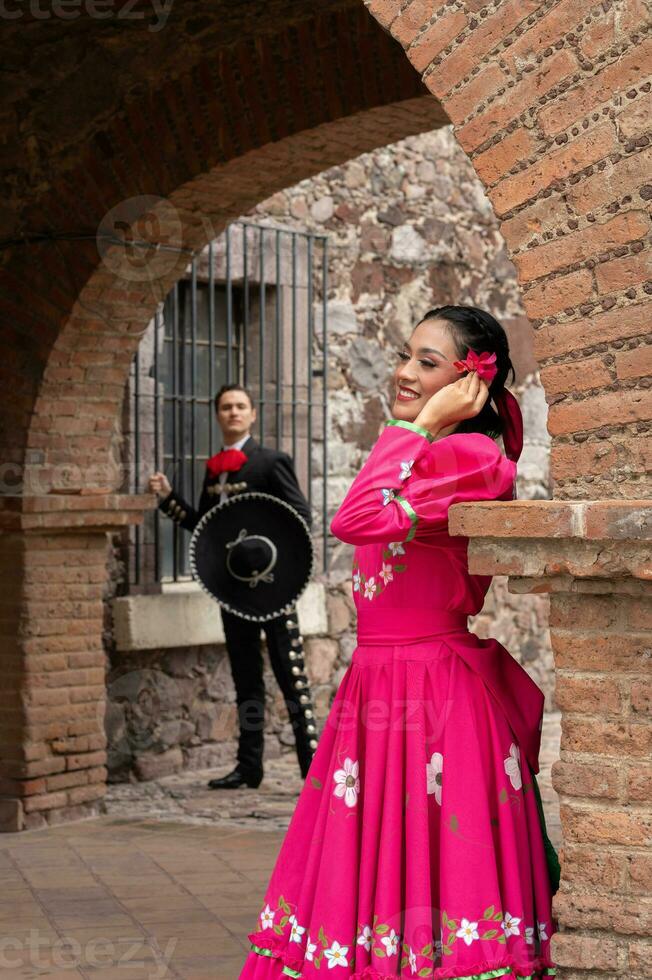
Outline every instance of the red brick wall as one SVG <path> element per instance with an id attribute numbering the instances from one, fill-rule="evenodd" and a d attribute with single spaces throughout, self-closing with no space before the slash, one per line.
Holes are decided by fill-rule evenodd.
<path id="1" fill-rule="evenodd" d="M 525 306 L 537 332 L 535 348 L 550 406 L 549 422 L 556 498 L 637 497 L 649 494 L 651 396 L 648 300 L 652 288 L 649 242 L 651 81 L 652 55 L 644 4 L 638 0 L 598 3 L 588 0 L 447 3 L 436 0 L 366 0 L 368 9 L 405 48 L 408 57 L 454 123 L 456 134 L 488 191 L 519 274 Z"/>
<path id="2" fill-rule="evenodd" d="M 649 501 L 598 501 L 591 502 L 529 501 L 452 506 L 449 521 L 452 533 L 470 535 L 469 558 L 472 572 L 509 574 L 513 591 L 550 594 L 550 631 L 557 673 L 556 698 L 562 713 L 560 759 L 552 765 L 552 782 L 559 797 L 563 843 L 560 851 L 562 880 L 552 906 L 561 926 L 551 946 L 554 962 L 571 970 L 560 975 L 577 980 L 601 970 L 605 976 L 644 980 L 650 947 L 641 939 L 650 933 L 650 845 L 652 772 L 652 727 L 650 723 L 650 652 L 652 648 L 652 609 L 649 597 L 650 551 L 644 528 L 652 513 Z"/>
<path id="3" fill-rule="evenodd" d="M 42 826 L 48 821 L 74 817 L 89 812 L 105 792 L 106 767 L 104 723 L 105 659 L 101 641 L 103 610 L 102 600 L 106 577 L 106 538 L 104 534 L 30 534 L 8 533 L 4 535 L 0 561 L 4 597 L 0 621 L 3 638 L 3 680 L 0 707 L 0 830 L 28 829 Z"/>

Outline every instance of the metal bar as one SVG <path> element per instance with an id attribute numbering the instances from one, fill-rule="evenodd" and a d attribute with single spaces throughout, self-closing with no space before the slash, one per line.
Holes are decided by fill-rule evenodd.
<path id="1" fill-rule="evenodd" d="M 297 320 L 297 286 L 296 281 L 297 275 L 296 271 L 297 257 L 297 237 L 295 232 L 292 232 L 292 312 L 291 322 L 292 332 L 291 334 L 292 354 L 292 459 L 296 462 L 297 442 L 296 409 L 297 393 L 297 376 L 296 372 L 297 356 L 297 344 L 296 340 Z"/>
<path id="2" fill-rule="evenodd" d="M 328 273 L 328 251 L 327 247 L 328 241 L 324 237 L 323 242 L 322 290 L 323 342 L 322 340 L 323 367 L 322 415 L 323 419 L 323 461 L 322 465 L 323 473 L 322 514 L 323 560 L 323 571 L 328 572 L 328 524 L 327 513 L 328 509 L 327 490 L 328 442 L 328 415 L 327 408 L 328 374 L 327 325 Z"/>
<path id="3" fill-rule="evenodd" d="M 160 418 L 159 371 L 159 359 L 158 354 L 159 332 L 163 323 L 163 338 L 164 336 L 164 323 L 161 311 L 157 310 L 154 323 L 154 344 L 153 357 L 154 379 L 154 465 L 155 471 L 164 470 L 161 462 L 159 430 Z M 154 512 L 154 578 L 157 583 L 160 578 L 160 522 L 161 512 L 156 508 Z"/>
<path id="4" fill-rule="evenodd" d="M 177 473 L 178 469 L 179 449 L 179 425 L 178 380 L 179 318 L 179 283 L 174 285 L 173 296 L 173 332 L 171 362 L 172 366 L 172 412 L 173 428 L 172 451 L 174 468 L 173 474 Z M 173 522 L 173 580 L 178 581 L 178 560 L 180 536 L 177 524 Z M 179 476 L 183 482 L 183 472 Z"/>
<path id="5" fill-rule="evenodd" d="M 134 493 L 138 494 L 140 490 L 139 472 L 140 468 L 140 344 L 136 350 L 135 356 L 132 362 L 135 374 L 134 379 L 133 422 L 134 450 Z M 134 536 L 134 581 L 136 585 L 140 584 L 141 576 L 140 564 L 141 560 L 141 527 L 136 524 Z"/>
<path id="6" fill-rule="evenodd" d="M 231 249 L 230 226 L 225 229 L 226 290 L 227 322 L 227 345 L 226 384 L 232 383 L 232 358 L 233 336 L 233 305 L 231 271 Z"/>
<path id="7" fill-rule="evenodd" d="M 281 448 L 282 436 L 282 389 L 281 385 L 282 363 L 281 303 L 281 267 L 280 263 L 281 245 L 281 235 L 280 230 L 276 228 L 275 237 L 275 342 L 276 366 L 276 449 Z"/>
<path id="8" fill-rule="evenodd" d="M 190 452 L 192 459 L 190 474 L 190 499 L 193 506 L 196 502 L 195 458 L 196 454 L 196 405 L 195 401 L 196 395 L 196 342 L 197 320 L 197 262 L 193 259 L 191 275 L 191 351 L 190 382 L 191 444 Z"/>
<path id="9" fill-rule="evenodd" d="M 242 383 L 246 386 L 248 380 L 247 335 L 250 313 L 249 292 L 248 259 L 248 245 L 247 224 L 241 223 L 243 239 L 242 247 L 243 263 L 243 286 L 244 308 L 242 331 L 242 375 L 243 379 Z"/>
<path id="10" fill-rule="evenodd" d="M 313 239 L 308 237 L 307 244 L 307 408 L 306 431 L 306 452 L 308 501 L 312 510 L 312 421 L 313 399 L 313 373 L 312 369 L 313 321 Z"/>
<path id="11" fill-rule="evenodd" d="M 214 360 L 215 352 L 215 287 L 214 264 L 214 245 L 211 241 L 208 252 L 209 260 L 209 284 L 208 309 L 209 378 L 209 457 L 214 451 L 215 412 L 211 406 L 211 400 L 215 393 L 215 380 L 214 376 L 215 370 Z"/>
<path id="12" fill-rule="evenodd" d="M 297 229 L 291 231 L 298 236 L 296 237 L 310 238 L 316 241 L 322 241 L 326 240 L 328 236 L 324 234 L 314 233 L 310 231 L 304 231 Z M 255 222 L 245 221 L 244 220 L 239 223 L 246 225 L 251 228 L 258 228 L 261 226 Z"/>
<path id="13" fill-rule="evenodd" d="M 260 225 L 259 234 L 259 411 L 260 415 L 259 430 L 260 440 L 264 445 L 265 431 L 265 411 L 266 403 L 265 380 L 265 334 L 266 330 L 265 307 L 265 299 L 266 295 L 265 284 L 264 241 L 264 228 Z"/>

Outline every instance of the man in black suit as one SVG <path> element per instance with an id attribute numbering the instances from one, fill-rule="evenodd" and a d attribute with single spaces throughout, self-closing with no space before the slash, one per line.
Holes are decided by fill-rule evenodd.
<path id="1" fill-rule="evenodd" d="M 233 615 L 220 607 L 229 659 L 235 686 L 240 730 L 236 768 L 223 777 L 211 780 L 208 785 L 214 789 L 258 786 L 263 779 L 264 717 L 264 698 L 263 663 L 260 647 L 261 625 L 265 632 L 271 665 L 283 695 L 295 736 L 297 754 L 302 776 L 306 776 L 316 745 L 316 729 L 298 634 L 296 620 L 283 616 L 258 624 Z M 238 384 L 222 385 L 215 397 L 215 411 L 223 435 L 224 449 L 240 449 L 248 458 L 239 470 L 211 476 L 207 467 L 197 510 L 175 493 L 164 474 L 159 471 L 150 477 L 149 490 L 163 496 L 158 507 L 183 528 L 192 532 L 204 513 L 227 498 L 228 494 L 247 491 L 263 491 L 278 497 L 289 504 L 311 525 L 312 517 L 309 504 L 299 487 L 292 460 L 288 453 L 263 447 L 251 436 L 250 431 L 256 420 L 256 412 L 250 393 Z"/>

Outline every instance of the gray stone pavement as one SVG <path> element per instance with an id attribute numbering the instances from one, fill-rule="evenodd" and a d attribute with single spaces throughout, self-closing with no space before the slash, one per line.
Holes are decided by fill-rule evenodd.
<path id="1" fill-rule="evenodd" d="M 236 980 L 248 949 L 247 934 L 254 926 L 261 899 L 302 784 L 294 754 L 266 762 L 266 776 L 258 790 L 210 791 L 204 786 L 212 772 L 187 773 L 150 783 L 110 787 L 105 817 L 29 833 L 0 836 L 0 980 L 165 980 Z M 551 839 L 559 844 L 558 808 L 550 782 L 550 766 L 559 753 L 559 714 L 545 715 L 539 780 Z"/>

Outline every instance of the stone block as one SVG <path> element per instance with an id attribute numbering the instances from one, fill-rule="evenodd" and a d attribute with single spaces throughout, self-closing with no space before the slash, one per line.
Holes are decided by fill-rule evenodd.
<path id="1" fill-rule="evenodd" d="M 219 644 L 226 642 L 218 604 L 202 591 L 198 583 L 189 583 L 182 589 L 166 591 L 162 594 L 121 596 L 112 600 L 114 639 L 118 651 L 152 650 Z M 297 609 L 300 626 L 304 636 L 327 632 L 324 585 L 314 581 L 309 583 L 297 602 Z"/>
<path id="2" fill-rule="evenodd" d="M 25 826 L 25 816 L 22 804 L 19 799 L 0 799 L 0 833 L 15 833 L 23 830 Z"/>
<path id="3" fill-rule="evenodd" d="M 142 781 L 157 779 L 178 772 L 183 766 L 183 756 L 181 748 L 176 747 L 162 753 L 156 753 L 148 752 L 140 754 L 134 761 L 134 770 L 137 778 Z"/>

